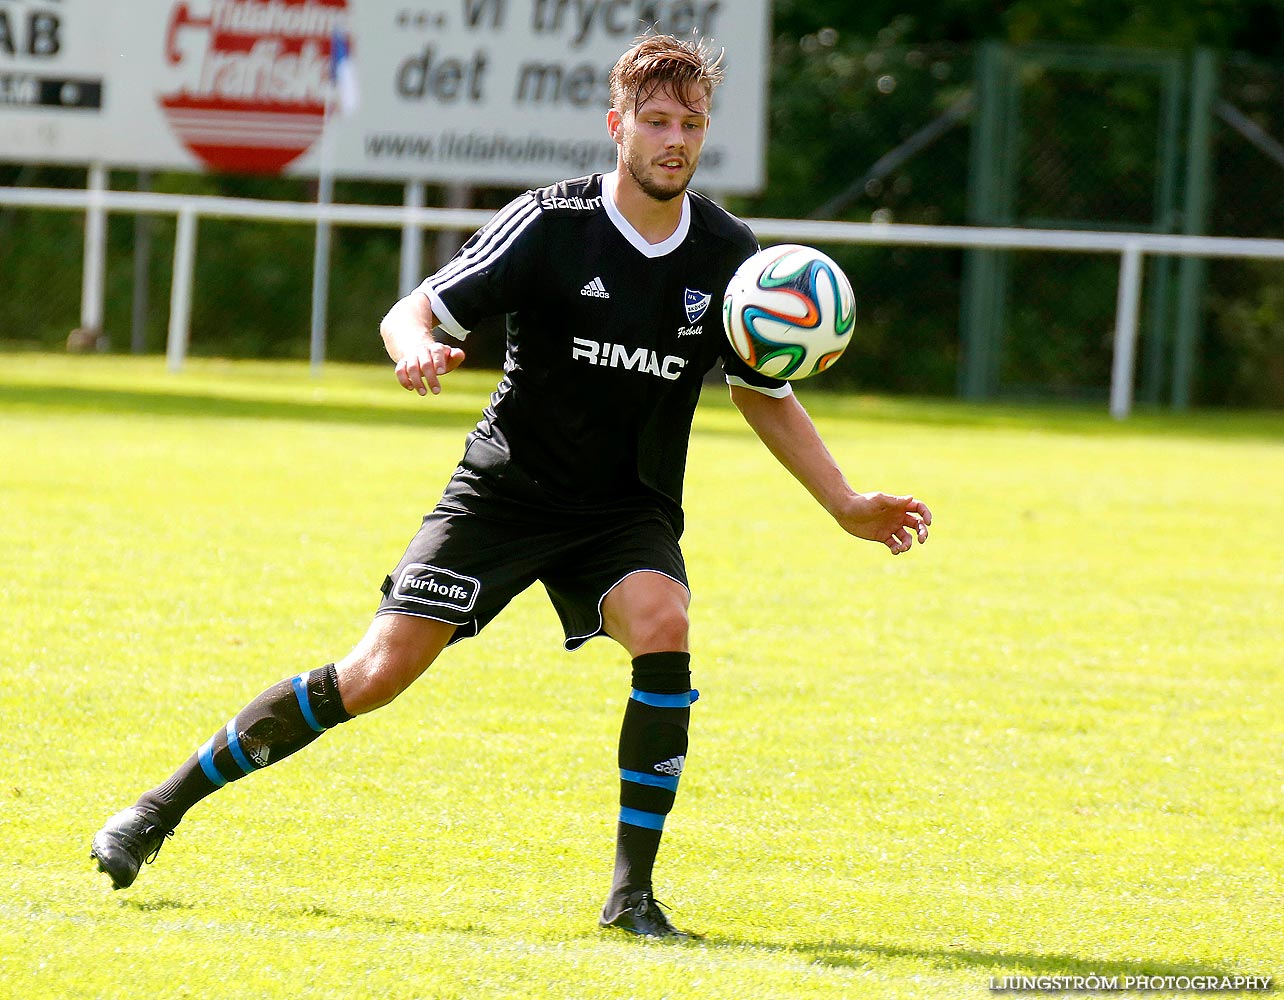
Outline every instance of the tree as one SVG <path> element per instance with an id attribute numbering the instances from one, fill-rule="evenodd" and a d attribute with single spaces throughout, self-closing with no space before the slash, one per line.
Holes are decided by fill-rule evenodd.
<path id="1" fill-rule="evenodd" d="M 1181 48 L 1199 45 L 1274 59 L 1284 58 L 1284 8 L 1267 0 L 1204 0 L 1196 5 L 1186 0 L 1152 0 L 1126 5 L 1113 0 L 1018 0 L 1012 4 L 993 0 L 941 0 L 929 3 L 900 3 L 878 0 L 855 4 L 847 0 L 775 0 L 775 27 L 778 37 L 798 39 L 827 27 L 873 41 L 881 32 L 898 24 L 897 32 L 907 43 L 962 42 L 996 39 L 1014 43 L 1051 42 Z"/>

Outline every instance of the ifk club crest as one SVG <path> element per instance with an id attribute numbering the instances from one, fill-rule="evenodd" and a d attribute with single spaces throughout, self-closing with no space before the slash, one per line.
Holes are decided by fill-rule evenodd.
<path id="1" fill-rule="evenodd" d="M 307 151 L 319 137 L 324 127 L 332 45 L 348 31 L 347 0 L 206 0 L 173 3 L 165 35 L 165 57 L 181 76 L 177 89 L 157 97 L 171 129 L 194 155 L 213 170 L 277 173 Z"/>
<path id="2" fill-rule="evenodd" d="M 684 305 L 689 324 L 693 324 L 699 321 L 706 311 L 711 301 L 711 293 L 685 288 L 684 293 Z"/>

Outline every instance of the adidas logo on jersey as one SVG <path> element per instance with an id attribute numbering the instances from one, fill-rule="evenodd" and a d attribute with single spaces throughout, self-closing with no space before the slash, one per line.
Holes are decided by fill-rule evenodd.
<path id="1" fill-rule="evenodd" d="M 654 770 L 660 773 L 676 777 L 682 775 L 685 759 L 685 755 L 679 755 L 668 760 L 654 765 Z"/>
<path id="2" fill-rule="evenodd" d="M 594 297 L 605 299 L 609 299 L 610 295 L 599 276 L 595 278 L 584 286 L 579 293 L 583 296 Z"/>

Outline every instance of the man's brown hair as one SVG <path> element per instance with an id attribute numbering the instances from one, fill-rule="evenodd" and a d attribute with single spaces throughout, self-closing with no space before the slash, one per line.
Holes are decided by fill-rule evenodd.
<path id="1" fill-rule="evenodd" d="M 638 108 L 662 89 L 669 89 L 675 98 L 691 110 L 701 98 L 711 101 L 714 89 L 723 81 L 722 51 L 714 55 L 702 40 L 684 40 L 671 35 L 655 34 L 641 37 L 616 63 L 609 75 L 610 106 L 621 113 Z"/>

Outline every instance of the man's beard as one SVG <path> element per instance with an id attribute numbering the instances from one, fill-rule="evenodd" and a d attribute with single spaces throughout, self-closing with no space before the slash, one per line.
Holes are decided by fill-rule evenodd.
<path id="1" fill-rule="evenodd" d="M 663 187 L 645 175 L 645 164 L 638 170 L 634 165 L 631 158 L 627 156 L 624 159 L 624 165 L 639 187 L 649 196 L 658 201 L 664 202 L 672 200 L 684 194 L 693 176 L 697 161 L 690 164 L 690 169 L 686 175 L 675 188 Z"/>

